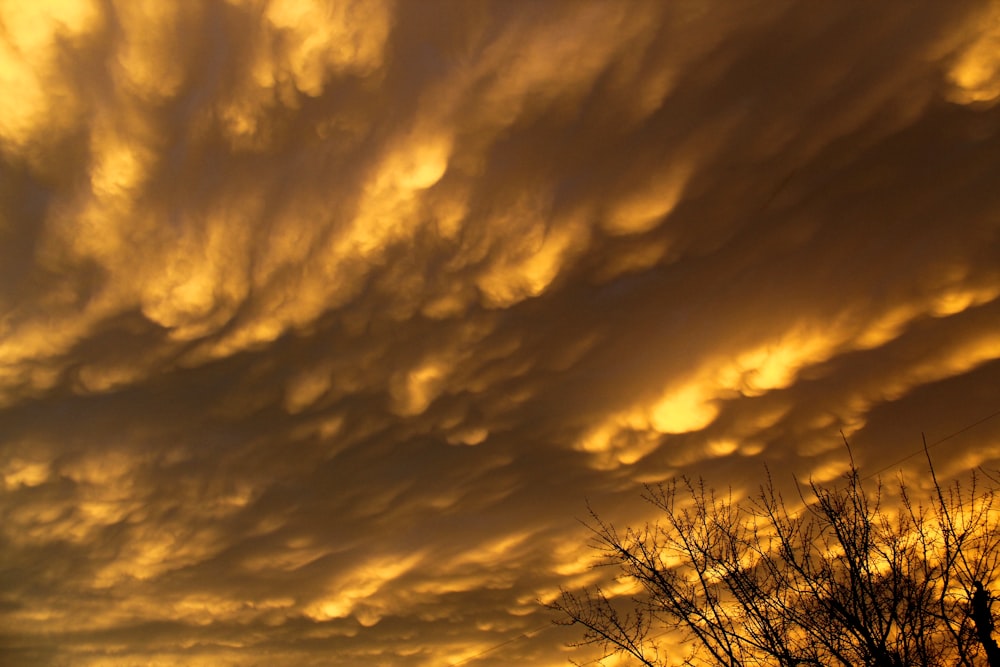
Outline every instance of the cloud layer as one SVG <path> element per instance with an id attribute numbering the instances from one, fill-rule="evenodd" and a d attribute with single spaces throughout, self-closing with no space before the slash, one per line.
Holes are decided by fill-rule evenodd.
<path id="1" fill-rule="evenodd" d="M 992 2 L 950 2 L 870 12 L 857 3 L 451 2 L 205 0 L 198 2 L 40 0 L 0 4 L 0 294 L 0 657 L 17 665 L 330 665 L 565 664 L 564 633 L 539 605 L 563 588 L 597 581 L 580 524 L 586 501 L 615 521 L 640 521 L 639 485 L 687 472 L 747 490 L 765 463 L 783 479 L 832 478 L 845 463 L 839 432 L 850 436 L 864 470 L 891 466 L 918 448 L 920 431 L 939 439 L 994 411 L 1000 362 L 1000 148 L 1000 12 Z M 950 441 L 941 469 L 951 475 L 1000 457 L 1000 425 L 993 419 Z"/>

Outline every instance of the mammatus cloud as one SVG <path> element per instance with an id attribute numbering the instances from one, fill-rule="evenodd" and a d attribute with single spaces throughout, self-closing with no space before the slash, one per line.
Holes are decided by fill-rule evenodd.
<path id="1" fill-rule="evenodd" d="M 639 485 L 688 471 L 745 493 L 765 463 L 779 479 L 829 479 L 844 464 L 839 432 L 849 435 L 863 467 L 875 471 L 915 451 L 921 431 L 940 439 L 995 411 L 1000 352 L 1000 200 L 996 194 L 1000 18 L 995 2 L 958 2 L 871 13 L 853 5 L 620 2 L 435 2 L 209 0 L 185 3 L 42 0 L 0 4 L 0 288 L 0 656 L 17 665 L 319 665 L 566 664 L 565 639 L 538 603 L 606 575 L 587 566 L 585 500 L 614 521 L 642 521 Z M 1000 455 L 998 425 L 988 420 L 950 443 L 940 469 L 951 476 Z"/>

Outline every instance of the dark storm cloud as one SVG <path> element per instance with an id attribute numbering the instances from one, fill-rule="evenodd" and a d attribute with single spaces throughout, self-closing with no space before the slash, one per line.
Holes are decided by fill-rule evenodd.
<path id="1" fill-rule="evenodd" d="M 689 471 L 744 490 L 766 462 L 781 479 L 827 478 L 842 469 L 841 430 L 849 436 L 866 471 L 888 466 L 917 449 L 920 430 L 939 440 L 995 409 L 1000 285 L 1000 203 L 995 186 L 1000 87 L 995 6 L 970 2 L 879 10 L 855 4 L 639 2 L 447 3 L 306 0 L 94 3 L 55 1 L 1 6 L 0 79 L 18 95 L 1 106 L 0 257 L 0 438 L 3 654 L 20 664 L 451 664 L 563 664 L 565 632 L 548 629 L 472 658 L 547 621 L 537 602 L 605 575 L 591 568 L 580 517 L 587 500 L 613 521 L 641 521 L 638 485 Z M 994 461 L 1000 452 L 996 423 L 948 441 L 947 473 Z"/>

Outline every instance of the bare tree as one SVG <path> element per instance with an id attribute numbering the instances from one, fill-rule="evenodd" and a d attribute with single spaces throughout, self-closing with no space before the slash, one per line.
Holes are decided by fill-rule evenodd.
<path id="1" fill-rule="evenodd" d="M 769 474 L 756 495 L 741 503 L 715 493 L 703 481 L 684 478 L 647 488 L 644 498 L 656 508 L 660 520 L 642 527 L 620 530 L 591 511 L 591 524 L 600 564 L 620 569 L 619 575 L 638 584 L 642 594 L 626 599 L 610 596 L 598 588 L 578 592 L 566 591 L 552 607 L 562 613 L 560 622 L 584 627 L 583 644 L 598 644 L 607 652 L 630 655 L 638 664 L 655 667 L 682 660 L 691 665 L 829 665 L 886 667 L 954 665 L 1000 667 L 1000 652 L 994 639 L 989 590 L 1000 582 L 1000 507 L 995 507 L 995 486 L 983 487 L 979 475 L 941 487 L 928 454 L 933 491 L 923 502 L 915 502 L 901 476 L 897 481 L 892 504 L 881 481 L 865 482 L 853 460 L 839 485 L 812 484 L 789 505 L 777 490 Z M 666 655 L 665 638 L 685 637 L 685 655 Z"/>

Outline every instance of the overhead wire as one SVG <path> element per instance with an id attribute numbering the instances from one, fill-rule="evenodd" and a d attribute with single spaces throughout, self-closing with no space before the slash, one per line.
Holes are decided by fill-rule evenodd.
<path id="1" fill-rule="evenodd" d="M 990 420 L 1000 416 L 1000 409 L 997 410 L 959 429 L 924 446 L 870 474 L 863 478 L 867 480 L 877 476 L 893 468 L 894 468 L 918 455 L 935 447 Z"/>
<path id="2" fill-rule="evenodd" d="M 499 643 L 489 647 L 473 655 L 467 657 L 457 662 L 451 663 L 449 667 L 460 667 L 480 658 L 491 652 L 522 639 L 528 638 L 554 626 L 553 622 L 546 624 L 524 632 Z"/>

